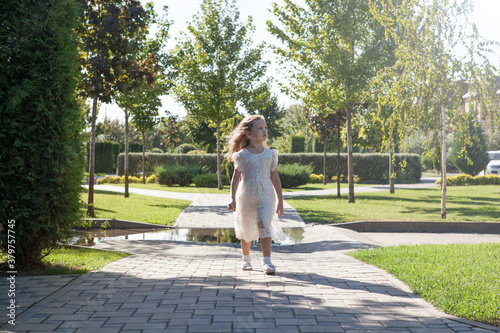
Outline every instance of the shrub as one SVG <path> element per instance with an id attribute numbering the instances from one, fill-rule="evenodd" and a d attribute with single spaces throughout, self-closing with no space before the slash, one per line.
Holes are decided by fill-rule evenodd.
<path id="1" fill-rule="evenodd" d="M 283 188 L 292 188 L 307 184 L 309 180 L 309 177 L 313 170 L 313 167 L 310 165 L 301 165 L 294 163 L 296 164 L 282 164 L 278 165 L 278 172 Z"/>
<path id="2" fill-rule="evenodd" d="M 202 150 L 192 150 L 187 153 L 188 154 L 192 155 L 195 154 L 206 154 L 206 152 Z"/>
<path id="3" fill-rule="evenodd" d="M 146 178 L 146 183 L 156 183 L 156 181 L 157 179 L 155 174 L 152 175 Z"/>
<path id="4" fill-rule="evenodd" d="M 348 183 L 348 176 L 346 175 L 341 174 L 340 177 L 340 182 L 343 183 Z M 359 183 L 360 181 L 360 177 L 358 175 L 354 175 L 353 178 L 354 183 Z M 337 176 L 330 177 L 333 182 L 337 182 Z"/>
<path id="5" fill-rule="evenodd" d="M 78 9 L 75 1 L 58 1 L 28 1 L 18 2 L 2 1 L 0 13 L 1 58 L 0 65 L 0 136 L 2 144 L 0 150 L 0 230 L 0 252 L 12 253 L 12 238 L 8 239 L 8 235 L 15 236 L 15 268 L 39 269 L 44 255 L 72 235 L 71 226 L 81 218 L 80 205 L 81 184 L 83 177 L 85 151 L 80 134 L 83 130 L 82 110 L 75 97 L 78 80 L 78 40 L 74 31 L 78 25 Z"/>
<path id="6" fill-rule="evenodd" d="M 194 181 L 192 181 L 195 176 L 206 172 L 206 168 L 198 165 L 180 165 L 166 165 L 163 167 L 157 167 L 155 171 L 156 176 L 160 185 L 172 186 L 175 185 L 184 186 L 188 186 Z"/>
<path id="7" fill-rule="evenodd" d="M 460 175 L 449 177 L 447 177 L 447 185 L 452 186 L 478 185 L 500 185 L 500 176 L 492 175 L 483 176 L 479 176 L 473 177 L 467 174 L 460 174 Z M 438 179 L 435 183 L 439 185 L 441 184 L 441 179 Z"/>
<path id="8" fill-rule="evenodd" d="M 142 176 L 141 178 L 139 177 L 134 176 L 130 176 L 128 177 L 129 183 L 141 183 L 142 181 Z M 122 181 L 125 182 L 125 180 Z"/>
<path id="9" fill-rule="evenodd" d="M 177 154 L 186 154 L 191 151 L 193 150 L 197 150 L 197 149 L 194 145 L 188 144 L 184 143 L 186 144 L 181 144 L 181 145 L 175 148 L 174 153 Z"/>
<path id="10" fill-rule="evenodd" d="M 163 150 L 159 148 L 154 148 L 150 150 L 149 153 L 162 154 L 163 152 Z"/>
<path id="11" fill-rule="evenodd" d="M 209 173 L 211 174 L 202 174 L 196 175 L 193 179 L 193 183 L 194 183 L 196 187 L 210 187 L 214 188 L 218 187 L 218 178 L 217 174 Z M 225 185 L 229 185 L 229 177 L 223 174 L 222 177 L 222 184 Z"/>
<path id="12" fill-rule="evenodd" d="M 316 174 L 312 173 L 309 178 L 309 183 L 317 184 L 318 183 L 323 183 L 324 177 L 322 174 Z"/>

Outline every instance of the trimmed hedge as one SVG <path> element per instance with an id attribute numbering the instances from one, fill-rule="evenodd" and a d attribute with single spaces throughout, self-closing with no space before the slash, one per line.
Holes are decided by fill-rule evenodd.
<path id="1" fill-rule="evenodd" d="M 478 185 L 500 185 L 500 176 L 493 175 L 479 176 L 474 177 L 470 175 L 466 174 L 460 174 L 460 175 L 449 177 L 447 177 L 447 185 L 452 186 Z M 434 183 L 441 184 L 441 179 L 439 179 Z"/>
<path id="2" fill-rule="evenodd" d="M 191 164 L 196 164 L 206 167 L 208 173 L 217 173 L 217 154 L 150 154 L 146 153 L 146 172 L 148 175 L 154 173 L 155 166 L 173 165 L 178 164 L 184 165 Z M 388 154 L 354 154 L 354 172 L 359 178 L 361 182 L 378 181 L 384 181 L 388 180 L 388 169 L 389 167 Z M 396 154 L 396 183 L 418 182 L 421 176 L 421 172 L 420 156 L 416 154 Z M 314 153 L 304 154 L 279 154 L 279 164 L 294 164 L 307 165 L 312 164 L 314 174 L 323 174 L 323 154 L 319 153 Z M 141 171 L 142 155 L 133 153 L 129 155 L 129 169 L 131 174 L 137 174 Z M 327 176 L 329 177 L 336 175 L 337 163 L 336 165 L 337 154 L 326 154 L 327 162 Z M 340 154 L 341 172 L 342 175 L 347 175 L 347 154 Z M 123 175 L 123 160 L 124 154 L 119 154 L 117 163 L 119 175 Z M 231 177 L 233 170 L 233 163 L 224 163 L 222 171 L 226 165 L 227 176 Z M 406 164 L 405 171 L 402 173 L 399 163 L 406 158 Z"/>
<path id="3" fill-rule="evenodd" d="M 291 141 L 291 152 L 294 153 L 304 153 L 305 149 L 305 144 L 306 138 L 303 136 L 292 136 Z"/>
<path id="4" fill-rule="evenodd" d="M 95 142 L 95 173 L 106 173 L 111 174 L 115 173 L 115 162 L 117 157 L 119 153 L 120 147 L 119 143 L 109 142 Z M 87 162 L 90 152 L 90 144 L 87 144 Z M 88 171 L 88 162 L 85 169 Z"/>

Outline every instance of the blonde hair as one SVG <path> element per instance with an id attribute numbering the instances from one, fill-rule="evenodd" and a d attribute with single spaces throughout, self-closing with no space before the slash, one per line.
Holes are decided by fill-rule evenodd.
<path id="1" fill-rule="evenodd" d="M 232 157 L 233 153 L 237 152 L 245 148 L 250 145 L 251 141 L 246 135 L 246 131 L 251 131 L 253 124 L 256 120 L 261 119 L 265 121 L 265 118 L 261 115 L 251 115 L 244 118 L 234 129 L 232 133 L 228 138 L 228 151 L 225 155 L 228 161 L 233 161 Z"/>

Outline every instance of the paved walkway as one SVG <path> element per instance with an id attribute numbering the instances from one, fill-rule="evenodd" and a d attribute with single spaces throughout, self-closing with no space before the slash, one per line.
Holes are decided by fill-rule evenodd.
<path id="1" fill-rule="evenodd" d="M 382 270 L 360 262 L 343 253 L 350 250 L 372 246 L 371 242 L 360 240 L 337 228 L 323 225 L 304 227 L 304 240 L 298 245 L 273 247 L 273 261 L 279 269 L 276 276 L 265 276 L 259 265 L 262 259 L 258 246 L 251 246 L 255 271 L 245 272 L 240 269 L 240 247 L 233 244 L 208 244 L 162 241 L 112 240 L 99 243 L 97 248 L 130 252 L 131 256 L 112 263 L 95 272 L 88 273 L 79 277 L 65 276 L 30 277 L 18 276 L 16 280 L 16 326 L 6 324 L 0 328 L 2 332 L 270 332 L 469 332 L 500 332 L 497 328 L 461 319 L 442 313 L 413 293 L 399 281 Z M 178 224 L 188 220 L 190 216 L 209 214 L 207 207 L 226 204 L 211 196 L 203 195 L 198 199 L 189 194 L 198 208 L 178 220 Z M 6 296 L 9 285 L 4 277 L 0 282 L 1 294 Z M 221 210 L 213 214 L 222 221 L 231 215 Z M 304 223 L 290 213 L 290 223 Z M 2 295 L 0 306 L 5 310 L 8 302 Z M 2 314 L 0 323 L 5 323 L 9 318 Z"/>

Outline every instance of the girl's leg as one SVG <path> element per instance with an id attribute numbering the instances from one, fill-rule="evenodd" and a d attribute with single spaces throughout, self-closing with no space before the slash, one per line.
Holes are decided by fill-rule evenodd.
<path id="1" fill-rule="evenodd" d="M 264 270 L 265 274 L 270 275 L 275 274 L 276 270 L 276 269 L 272 263 L 270 258 L 271 254 L 271 247 L 272 241 L 271 237 L 266 237 L 264 238 L 260 238 L 260 241 L 262 253 L 264 258 Z"/>
<path id="2" fill-rule="evenodd" d="M 270 237 L 266 237 L 264 238 L 260 238 L 260 244 L 263 256 L 264 257 L 269 257 L 271 256 L 271 252 L 272 238 Z"/>
<path id="3" fill-rule="evenodd" d="M 244 256 L 248 256 L 250 254 L 250 250 L 251 242 L 247 242 L 242 239 L 241 242 L 241 244 L 242 252 Z"/>

